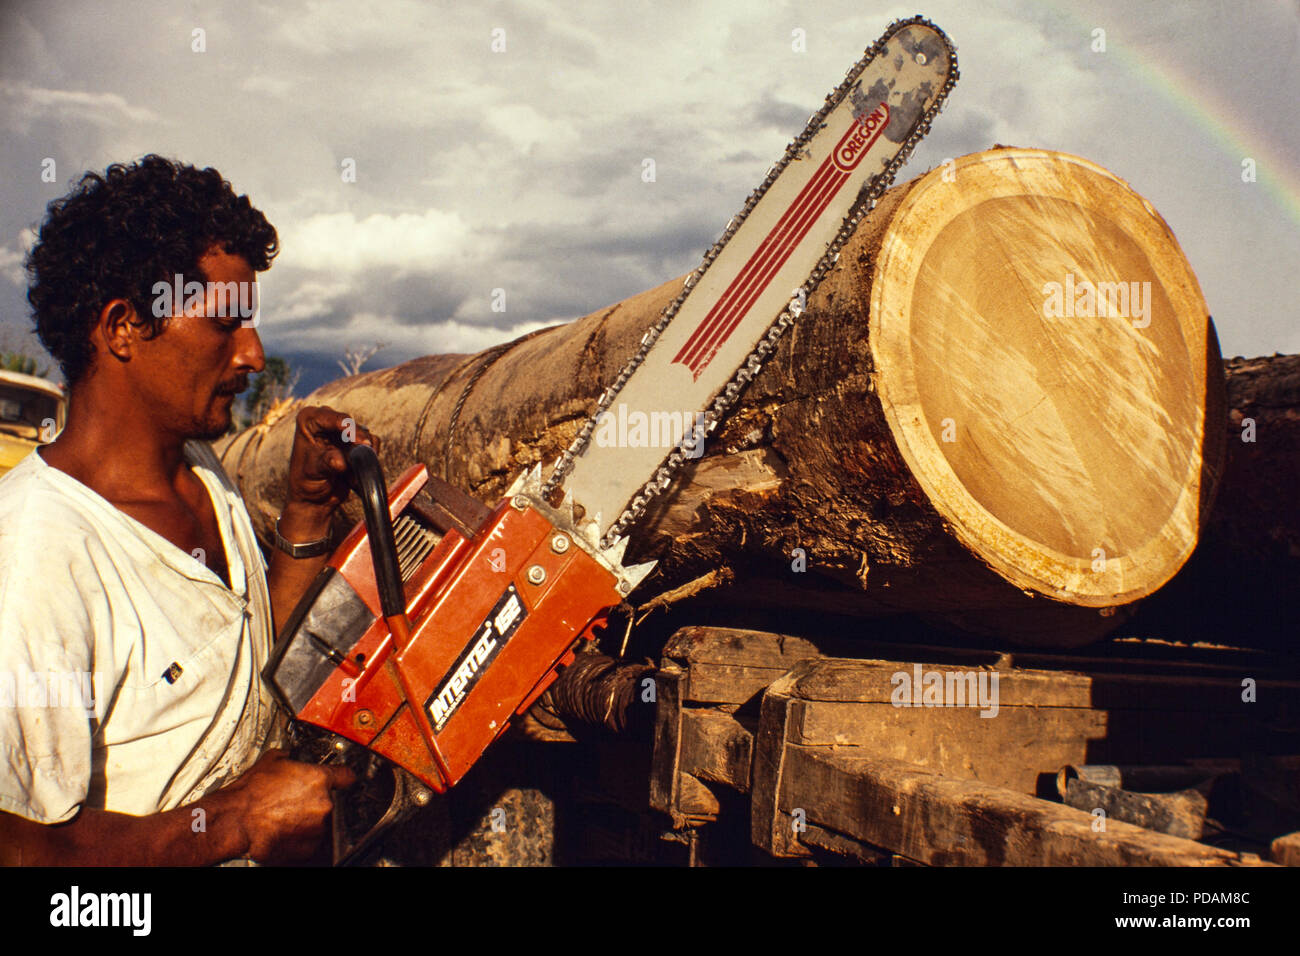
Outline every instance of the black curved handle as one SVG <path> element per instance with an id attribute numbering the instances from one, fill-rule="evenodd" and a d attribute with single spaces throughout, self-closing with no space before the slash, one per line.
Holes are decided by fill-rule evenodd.
<path id="1" fill-rule="evenodd" d="M 355 444 L 348 450 L 348 460 L 362 504 L 382 612 L 386 618 L 405 614 L 405 602 L 386 487 L 380 463 L 373 449 L 365 444 Z"/>

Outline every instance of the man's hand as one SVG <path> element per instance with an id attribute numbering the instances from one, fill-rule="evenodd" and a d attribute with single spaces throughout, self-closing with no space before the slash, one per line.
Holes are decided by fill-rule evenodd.
<path id="1" fill-rule="evenodd" d="M 351 786 L 356 781 L 353 772 L 343 766 L 319 766 L 289 760 L 284 750 L 271 750 L 264 754 L 256 764 L 224 790 L 232 799 L 248 841 L 248 856 L 260 863 L 302 862 L 311 858 L 319 849 L 333 807 L 330 792 L 335 789 Z"/>
<path id="2" fill-rule="evenodd" d="M 287 505 L 298 505 L 328 516 L 349 496 L 345 450 L 350 443 L 367 444 L 379 453 L 379 441 L 369 431 L 344 413 L 325 406 L 306 406 L 298 412 L 289 468 Z"/>
<path id="3" fill-rule="evenodd" d="M 207 865 L 244 856 L 268 863 L 309 861 L 324 845 L 323 836 L 332 808 L 330 790 L 351 785 L 356 779 L 348 768 L 317 766 L 288 760 L 283 751 L 272 750 L 228 787 L 209 793 L 195 803 L 164 812 L 139 816 L 82 807 L 72 821 L 60 824 L 43 824 L 0 811 L 0 865 L 123 866 Z"/>
<path id="4" fill-rule="evenodd" d="M 329 534 L 334 513 L 350 492 L 346 451 L 351 443 L 367 444 L 379 453 L 379 440 L 342 411 L 322 406 L 309 406 L 299 410 L 290 458 L 286 502 L 279 521 L 279 532 L 289 542 L 299 544 L 320 540 Z M 295 559 L 276 549 L 272 555 L 268 577 L 274 622 L 277 634 L 312 581 L 328 559 L 328 555 Z"/>

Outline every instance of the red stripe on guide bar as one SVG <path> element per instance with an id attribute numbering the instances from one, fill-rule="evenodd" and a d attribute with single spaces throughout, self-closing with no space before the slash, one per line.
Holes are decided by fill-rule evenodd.
<path id="1" fill-rule="evenodd" d="M 684 357 L 683 362 L 698 375 L 766 288 L 847 178 L 847 174 L 830 169 L 814 195 L 797 210 L 792 207 L 783 220 L 750 260 L 745 269 L 711 311 L 693 338 L 697 340 L 691 354 Z M 785 231 L 787 225 L 791 233 L 780 242 L 773 241 L 776 231 Z"/>
<path id="2" fill-rule="evenodd" d="M 858 164 L 887 126 L 889 109 L 883 102 L 870 115 L 858 119 L 849 129 L 800 192 L 672 361 L 686 365 L 696 379 L 767 287 Z"/>

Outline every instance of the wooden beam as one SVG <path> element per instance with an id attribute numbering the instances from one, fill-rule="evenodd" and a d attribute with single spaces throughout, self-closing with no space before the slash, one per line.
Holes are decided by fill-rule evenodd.
<path id="1" fill-rule="evenodd" d="M 949 663 L 820 658 L 801 661 L 767 691 L 789 695 L 787 741 L 804 745 L 858 746 L 875 756 L 904 761 L 958 777 L 978 780 L 1029 794 L 1042 792 L 1041 778 L 1075 762 L 1146 764 L 1238 754 L 1244 740 L 1264 745 L 1270 733 L 1268 714 L 1300 705 L 1300 681 L 1261 679 L 1256 690 L 1268 704 L 1242 702 L 1240 675 L 1187 677 L 1174 674 L 1079 673 L 998 666 L 955 666 Z M 965 692 L 964 706 L 923 697 L 918 681 L 918 668 L 921 677 L 935 673 L 953 678 L 952 689 Z M 981 703 L 975 690 L 982 679 L 988 698 Z"/>
<path id="2" fill-rule="evenodd" d="M 677 662 L 687 676 L 687 686 L 682 698 L 697 703 L 746 703 L 801 660 L 819 657 L 821 653 L 818 646 L 802 638 L 744 629 L 701 627 L 686 627 L 675 632 L 664 649 L 663 657 Z"/>
<path id="3" fill-rule="evenodd" d="M 931 865 L 1032 866 L 1203 866 L 1264 865 L 1252 854 L 1239 854 L 1113 820 L 1101 820 L 1088 813 L 984 783 L 956 779 L 902 762 L 864 755 L 856 748 L 809 747 L 789 744 L 783 749 L 780 795 L 769 827 L 797 836 L 799 819 Z"/>
<path id="4" fill-rule="evenodd" d="M 709 709 L 683 709 L 680 727 L 680 770 L 702 780 L 723 784 L 740 793 L 748 793 L 750 789 L 753 737 L 753 732 L 732 715 Z"/>
<path id="5" fill-rule="evenodd" d="M 782 797 L 785 784 L 787 756 L 796 701 L 789 694 L 790 677 L 786 676 L 775 682 L 762 699 L 759 725 L 755 740 L 752 762 L 751 839 L 754 845 L 776 857 L 804 857 L 812 855 L 801 842 L 796 831 L 796 825 L 806 822 L 782 811 Z"/>
<path id="6" fill-rule="evenodd" d="M 656 677 L 656 713 L 654 729 L 654 746 L 649 783 L 649 803 L 652 808 L 673 817 L 675 827 L 679 823 L 676 814 L 680 789 L 679 766 L 681 707 L 680 703 L 681 687 L 684 680 L 680 667 L 666 662 Z"/>
<path id="7" fill-rule="evenodd" d="M 1067 718 L 1058 740 L 1063 750 L 1080 747 L 1087 739 L 1071 740 L 1068 719 L 1094 720 L 1098 712 L 1086 707 L 1033 707 L 1033 687 L 1057 702 L 1069 703 L 1080 687 L 1068 680 L 1055 687 L 1031 674 L 1024 682 L 1009 674 L 1010 704 L 1001 703 L 997 719 L 985 720 L 970 708 L 900 708 L 881 701 L 880 663 L 820 659 L 801 662 L 764 693 L 753 758 L 751 835 L 755 845 L 778 857 L 806 856 L 810 851 L 803 835 L 816 827 L 931 865 L 1225 865 L 1257 862 L 1251 854 L 1240 855 L 1076 810 L 1034 797 L 1028 783 L 1040 767 L 1046 772 L 1059 756 L 1035 737 L 1033 719 Z M 1019 780 L 1021 792 L 983 780 L 964 779 L 977 774 Z M 927 768 L 889 754 L 914 752 L 941 765 Z M 901 731 L 912 720 L 915 740 Z M 825 698 L 837 695 L 850 700 L 804 699 L 804 695 Z M 814 845 L 830 848 L 828 840 L 817 838 Z"/>
<path id="8" fill-rule="evenodd" d="M 838 778 L 872 765 L 906 768 L 928 783 L 980 784 L 968 809 L 976 815 L 1000 812 L 1007 820 L 1032 807 L 1019 840 L 1039 841 L 1036 849 L 1015 849 L 1025 859 L 1074 859 L 1099 865 L 1129 862 L 1222 862 L 1226 857 L 1192 841 L 1146 846 L 1142 841 L 1161 835 L 1106 819 L 1111 836 L 1099 850 L 1080 842 L 1080 822 L 1092 841 L 1092 817 L 1033 796 L 1049 789 L 1060 767 L 1082 761 L 1146 764 L 1232 752 L 1267 733 L 1267 707 L 1241 702 L 1240 670 L 1211 661 L 1185 665 L 1157 660 L 1006 655 L 938 648 L 924 648 L 925 661 L 824 658 L 818 647 L 798 638 L 710 627 L 679 630 L 667 646 L 673 715 L 660 718 L 673 731 L 661 740 L 667 794 L 676 786 L 674 810 L 683 819 L 684 787 L 720 794 L 718 785 L 751 795 L 751 838 L 755 845 L 778 857 L 806 857 L 817 847 L 863 861 L 877 860 L 876 849 L 928 863 L 998 863 L 1000 850 L 982 843 L 976 851 L 959 843 L 975 832 L 956 832 L 950 847 L 937 832 L 930 859 L 905 841 L 880 842 L 880 806 L 858 803 L 856 824 L 849 805 L 835 804 L 837 789 L 863 785 Z M 973 693 L 965 706 L 900 706 L 898 673 L 915 683 L 916 669 L 974 675 L 962 684 L 969 692 L 983 674 L 987 691 L 998 677 L 996 711 Z M 1300 704 L 1300 681 L 1262 678 L 1257 690 L 1273 710 Z M 756 681 L 787 667 L 761 694 L 756 724 L 748 706 Z M 851 763 L 829 771 L 816 762 L 842 759 Z M 1019 659 L 1047 665 L 1041 668 L 1014 666 Z M 703 813 L 714 804 L 691 798 Z M 968 792 L 937 790 L 945 799 Z M 944 810 L 955 817 L 961 801 Z M 880 645 L 875 652 L 905 651 Z"/>

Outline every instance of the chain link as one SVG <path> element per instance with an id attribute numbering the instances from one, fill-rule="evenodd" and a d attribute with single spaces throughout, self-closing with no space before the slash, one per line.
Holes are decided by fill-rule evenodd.
<path id="1" fill-rule="evenodd" d="M 781 337 L 802 311 L 792 312 L 794 301 L 806 302 L 838 259 L 840 249 L 891 184 L 919 141 L 929 132 L 932 121 L 959 77 L 955 49 L 944 32 L 924 17 L 916 17 L 894 22 L 846 73 L 844 82 L 827 96 L 822 108 L 811 116 L 803 132 L 789 145 L 782 159 L 770 167 L 762 183 L 750 194 L 742 210 L 730 220 L 724 233 L 705 254 L 701 265 L 685 279 L 682 290 L 643 335 L 637 351 L 598 399 L 596 412 L 584 424 L 543 487 L 543 498 L 550 498 L 572 468 L 575 459 L 585 451 L 598 420 L 646 357 L 701 277 L 773 183 L 820 130 L 827 115 L 840 104 L 861 72 L 883 51 L 888 41 L 907 26 L 918 25 L 931 29 L 943 40 L 949 51 L 948 75 L 932 106 L 923 115 L 905 142 L 877 176 L 862 190 L 825 253 L 792 300 L 792 305 L 783 310 L 696 424 L 656 470 L 604 535 L 601 547 L 608 547 L 644 514 L 652 500 L 667 489 L 696 443 L 715 429 L 751 379 L 756 376 Z"/>

